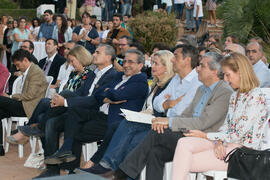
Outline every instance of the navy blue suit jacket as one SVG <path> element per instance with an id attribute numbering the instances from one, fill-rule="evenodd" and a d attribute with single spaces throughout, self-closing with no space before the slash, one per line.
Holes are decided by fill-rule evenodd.
<path id="1" fill-rule="evenodd" d="M 78 97 L 73 97 L 67 98 L 67 101 L 68 107 L 75 107 L 86 108 L 90 109 L 93 108 L 97 109 L 99 108 L 98 103 L 95 97 L 93 96 L 98 92 L 103 92 L 105 88 L 106 87 L 114 80 L 117 73 L 113 67 L 111 68 L 103 74 L 95 86 L 91 96 L 86 96 L 89 94 L 89 90 L 95 78 L 96 77 L 94 72 L 90 73 L 89 74 L 86 81 L 83 86 L 81 86 L 75 93 L 80 96 Z"/>
<path id="2" fill-rule="evenodd" d="M 106 90 L 101 93 L 97 93 L 96 96 L 101 106 L 105 97 L 113 101 L 119 101 L 124 100 L 128 101 L 120 104 L 110 104 L 109 106 L 108 123 L 114 122 L 116 121 L 120 121 L 124 118 L 119 114 L 121 113 L 120 108 L 127 109 L 135 111 L 141 111 L 149 91 L 148 89 L 148 85 L 146 75 L 143 73 L 137 74 L 130 77 L 130 79 L 115 90 L 114 89 L 115 86 L 122 81 L 123 72 L 118 72 L 115 81 L 111 83 L 108 87 L 109 89 Z"/>
<path id="3" fill-rule="evenodd" d="M 65 63 L 66 59 L 63 57 L 57 54 L 56 55 L 54 58 L 49 70 L 48 75 L 48 76 L 52 76 L 54 79 L 52 83 L 53 84 L 55 84 L 56 83 L 59 72 L 61 65 Z M 43 68 L 45 64 L 47 56 L 46 58 L 40 60 L 38 64 L 41 69 L 43 69 Z"/>

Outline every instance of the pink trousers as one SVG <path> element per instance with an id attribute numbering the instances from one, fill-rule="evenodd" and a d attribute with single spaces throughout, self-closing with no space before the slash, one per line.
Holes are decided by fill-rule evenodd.
<path id="1" fill-rule="evenodd" d="M 205 139 L 194 137 L 184 137 L 179 140 L 176 149 L 173 161 L 172 180 L 190 180 L 189 172 L 203 172 L 211 170 L 226 171 L 228 165 L 224 161 L 217 158 L 214 153 L 214 146 L 213 142 Z M 228 153 L 233 149 L 240 146 L 239 144 L 229 144 L 226 148 L 226 153 Z"/>

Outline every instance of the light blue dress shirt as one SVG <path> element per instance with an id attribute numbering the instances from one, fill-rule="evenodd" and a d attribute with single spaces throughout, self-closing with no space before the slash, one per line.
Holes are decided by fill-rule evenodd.
<path id="1" fill-rule="evenodd" d="M 153 106 L 155 110 L 161 113 L 165 111 L 163 107 L 163 103 L 167 100 L 165 97 L 168 93 L 171 97 L 170 100 L 174 100 L 181 96 L 185 94 L 181 101 L 167 111 L 167 117 L 175 117 L 180 116 L 185 109 L 189 106 L 192 101 L 194 97 L 198 87 L 202 85 L 202 84 L 198 79 L 198 75 L 195 69 L 194 69 L 183 79 L 181 80 L 180 76 L 178 74 L 173 77 L 173 78 L 165 90 L 164 90 L 154 99 Z"/>
<path id="2" fill-rule="evenodd" d="M 193 117 L 200 117 L 201 114 L 213 90 L 216 86 L 219 81 L 215 82 L 217 83 L 213 83 L 210 87 L 208 87 L 204 85 L 203 84 L 200 88 L 200 90 L 203 94 L 200 100 L 196 105 L 193 112 Z"/>
<path id="3" fill-rule="evenodd" d="M 259 60 L 256 64 L 253 65 L 253 69 L 256 75 L 260 82 L 260 87 L 262 88 L 266 88 L 270 87 L 270 71 L 267 67 L 262 61 L 263 60 Z"/>

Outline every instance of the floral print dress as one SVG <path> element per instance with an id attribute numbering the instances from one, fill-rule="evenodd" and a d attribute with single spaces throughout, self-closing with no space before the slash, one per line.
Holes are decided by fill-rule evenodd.
<path id="1" fill-rule="evenodd" d="M 265 125 L 268 123 L 268 111 L 265 97 L 263 93 L 260 88 L 255 88 L 246 93 L 240 93 L 237 100 L 237 95 L 238 91 L 233 93 L 230 99 L 228 112 L 225 120 L 224 124 L 220 127 L 219 132 L 211 133 L 207 133 L 207 138 L 211 140 L 221 140 L 230 143 L 236 143 L 255 149 L 261 149 L 262 141 L 264 134 L 263 135 Z"/>

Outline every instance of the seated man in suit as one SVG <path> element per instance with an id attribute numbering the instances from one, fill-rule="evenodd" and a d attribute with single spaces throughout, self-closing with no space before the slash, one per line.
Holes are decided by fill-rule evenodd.
<path id="1" fill-rule="evenodd" d="M 61 56 L 58 54 L 57 53 L 57 46 L 58 44 L 56 40 L 51 38 L 50 38 L 46 40 L 45 45 L 45 50 L 48 56 L 49 57 L 43 58 L 45 59 L 40 60 L 38 64 L 40 68 L 44 71 L 45 76 L 52 76 L 54 79 L 52 83 L 53 84 L 55 84 L 57 80 L 58 75 L 61 65 L 65 63 L 66 59 Z"/>
<path id="2" fill-rule="evenodd" d="M 136 148 L 132 152 L 128 154 L 124 161 L 119 165 L 119 169 L 115 172 L 114 176 L 118 179 L 123 179 L 128 176 L 134 179 L 138 176 L 146 165 L 146 179 L 151 180 L 153 179 L 158 180 L 162 180 L 163 176 L 163 171 L 165 163 L 173 160 L 174 151 L 179 138 L 183 137 L 184 130 L 199 129 L 206 132 L 216 131 L 224 122 L 228 108 L 230 96 L 231 96 L 232 90 L 229 85 L 222 80 L 223 76 L 220 63 L 222 58 L 219 54 L 212 52 L 208 52 L 203 57 L 197 69 L 199 80 L 204 84 L 199 87 L 192 102 L 184 111 L 180 116 L 165 118 L 161 118 L 159 117 L 152 120 L 152 130 Z"/>
<path id="3" fill-rule="evenodd" d="M 13 116 L 20 117 L 26 117 L 30 118 L 32 114 L 34 109 L 38 103 L 45 95 L 48 84 L 44 75 L 40 68 L 28 60 L 32 58 L 28 51 L 20 49 L 15 52 L 12 57 L 12 61 L 16 68 L 22 72 L 23 72 L 21 81 L 17 84 L 18 89 L 17 93 L 10 96 L 4 93 L 3 96 L 0 96 L 0 124 L 2 125 L 1 119 Z M 2 128 L 0 128 L 0 140 L 2 141 Z M 13 139 L 9 139 L 7 140 L 13 141 Z M 0 142 L 0 146 L 3 143 Z M 3 150 L 2 145 L 1 150 Z"/>
<path id="4" fill-rule="evenodd" d="M 83 97 L 88 96 L 92 96 L 101 88 L 105 85 L 109 83 L 115 78 L 116 72 L 112 65 L 112 59 L 115 55 L 115 52 L 112 46 L 106 45 L 99 45 L 99 51 L 102 55 L 102 58 L 94 58 L 93 65 L 94 63 L 97 67 L 96 73 L 92 72 L 92 73 L 89 72 L 83 85 L 73 93 L 69 91 L 63 91 L 58 97 L 64 96 L 68 102 L 68 97 L 77 96 Z M 39 103 L 34 111 L 32 116 L 29 120 L 28 124 L 25 126 L 18 126 L 19 132 L 15 135 L 13 135 L 15 139 L 23 139 L 27 136 L 39 136 L 43 134 L 42 130 L 43 124 L 45 124 L 49 116 L 53 117 L 54 116 L 59 115 L 65 112 L 67 108 L 65 107 L 50 108 L 50 103 L 51 99 L 47 98 L 43 98 Z M 96 102 L 94 97 L 92 101 Z"/>
<path id="5" fill-rule="evenodd" d="M 114 81 L 102 91 L 99 91 L 95 96 L 96 100 L 100 103 L 96 104 L 89 100 L 89 97 L 82 98 L 78 97 L 71 98 L 67 100 L 68 109 L 66 113 L 59 117 L 49 119 L 46 124 L 45 133 L 46 144 L 45 147 L 45 163 L 50 164 L 55 167 L 54 174 L 59 174 L 59 167 L 54 164 L 61 164 L 59 163 L 68 162 L 75 159 L 71 153 L 72 147 L 77 150 L 76 151 L 77 162 L 80 162 L 80 158 L 81 146 L 80 141 L 73 144 L 75 134 L 82 138 L 87 139 L 87 141 L 93 142 L 105 138 L 111 138 L 118 125 L 125 118 L 120 115 L 120 108 L 129 109 L 135 111 L 141 111 L 143 105 L 148 93 L 148 87 L 146 75 L 140 72 L 144 62 L 144 56 L 139 50 L 129 50 L 126 54 L 124 62 L 124 72 L 118 73 Z M 64 130 L 64 143 L 60 149 L 56 152 L 52 152 L 52 148 L 50 148 L 50 152 L 46 151 L 47 147 L 54 142 L 58 140 L 58 132 Z M 52 106 L 63 105 L 65 101 L 58 99 L 52 99 Z M 95 51 L 94 57 L 99 56 L 99 51 Z M 56 150 L 59 144 L 53 148 Z M 44 177 L 43 173 L 40 177 Z"/>

